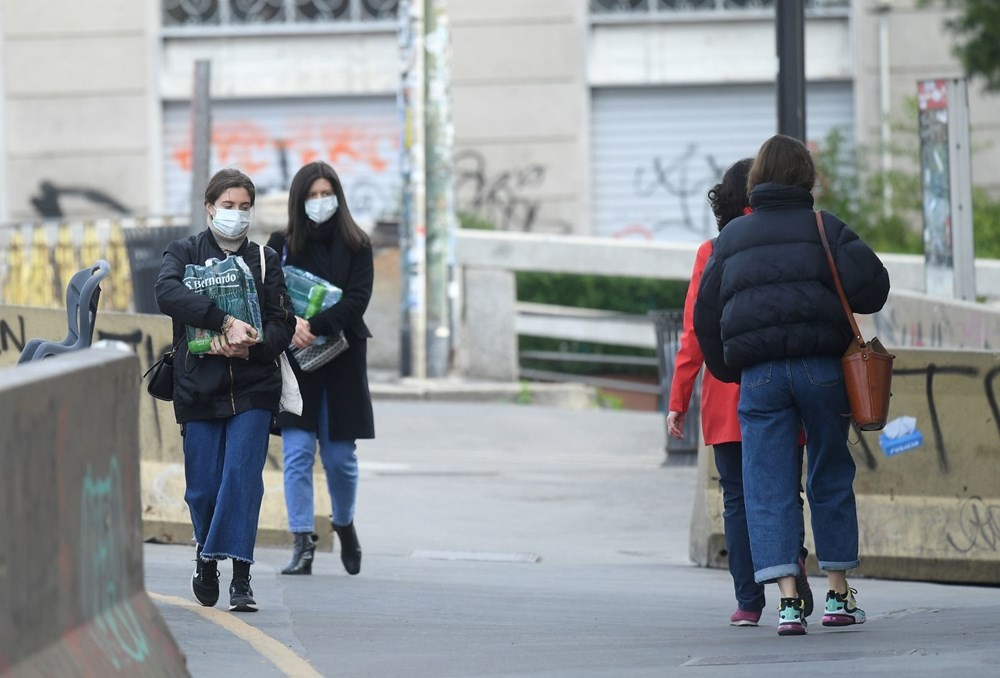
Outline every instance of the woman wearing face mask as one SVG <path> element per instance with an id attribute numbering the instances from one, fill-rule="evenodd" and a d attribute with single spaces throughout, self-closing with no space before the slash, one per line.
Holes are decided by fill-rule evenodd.
<path id="1" fill-rule="evenodd" d="M 338 175 L 327 163 L 319 161 L 303 166 L 290 183 L 287 230 L 272 234 L 267 244 L 281 255 L 282 264 L 299 267 L 339 287 L 344 294 L 338 303 L 307 320 L 297 316 L 292 344 L 299 349 L 308 347 L 320 336 L 334 336 L 343 330 L 350 348 L 327 364 L 311 372 L 301 372 L 292 360 L 303 398 L 302 416 L 283 413 L 278 418 L 283 444 L 285 496 L 290 528 L 295 541 L 292 557 L 282 574 L 310 574 L 315 550 L 313 487 L 313 467 L 318 444 L 333 508 L 332 527 L 339 540 L 342 565 L 351 576 L 359 573 L 361 564 L 361 549 L 354 524 L 358 479 L 356 440 L 374 438 L 373 414 L 367 378 L 366 343 L 371 334 L 363 319 L 373 289 L 373 254 L 370 239 L 352 219 Z"/>
<path id="2" fill-rule="evenodd" d="M 201 605 L 214 606 L 219 598 L 218 560 L 233 559 L 233 577 L 230 587 L 230 611 L 257 611 L 249 580 L 263 490 L 262 472 L 265 464 L 270 424 L 279 407 L 282 381 L 276 359 L 289 343 L 296 325 L 276 252 L 265 250 L 266 280 L 261 280 L 261 249 L 246 238 L 253 219 L 255 188 L 249 177 L 235 169 L 223 169 L 210 179 L 205 194 L 208 228 L 198 234 L 170 243 L 166 250 L 155 289 L 159 309 L 172 318 L 175 349 L 173 408 L 183 436 L 186 486 L 185 499 L 189 507 L 197 545 L 196 570 L 192 580 L 192 591 Z M 225 313 L 210 297 L 188 289 L 183 282 L 186 264 L 204 265 L 208 259 L 224 259 L 229 256 L 241 256 L 255 277 L 264 331 L 260 343 L 254 327 Z M 219 332 L 208 353 L 199 356 L 188 353 L 185 325 Z"/>

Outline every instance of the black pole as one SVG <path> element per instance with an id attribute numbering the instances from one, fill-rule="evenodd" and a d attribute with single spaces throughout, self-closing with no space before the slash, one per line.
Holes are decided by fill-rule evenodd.
<path id="1" fill-rule="evenodd" d="M 804 41 L 804 0 L 778 0 L 775 4 L 778 66 L 777 91 L 778 133 L 794 137 L 806 142 L 805 110 L 805 64 Z"/>

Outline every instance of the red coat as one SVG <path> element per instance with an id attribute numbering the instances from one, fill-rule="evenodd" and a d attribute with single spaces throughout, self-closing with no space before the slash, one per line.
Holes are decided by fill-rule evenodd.
<path id="1" fill-rule="evenodd" d="M 698 249 L 684 308 L 683 328 L 670 391 L 669 411 L 687 413 L 695 382 L 704 362 L 702 353 L 694 333 L 693 322 L 694 307 L 702 273 L 713 249 L 712 240 L 703 243 Z M 741 441 L 740 425 L 737 414 L 739 398 L 739 384 L 720 382 L 705 369 L 702 381 L 701 400 L 701 423 L 705 443 L 709 445 Z"/>

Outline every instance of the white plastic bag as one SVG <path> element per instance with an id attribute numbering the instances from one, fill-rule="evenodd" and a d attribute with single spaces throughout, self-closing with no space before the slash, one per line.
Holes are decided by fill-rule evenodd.
<path id="1" fill-rule="evenodd" d="M 282 379 L 282 387 L 279 405 L 279 412 L 288 412 L 301 417 L 303 405 L 301 394 L 297 379 L 285 353 L 281 352 L 276 362 L 279 367 Z M 266 272 L 265 254 L 263 245 L 259 245 L 261 268 L 261 280 L 264 281 Z"/>

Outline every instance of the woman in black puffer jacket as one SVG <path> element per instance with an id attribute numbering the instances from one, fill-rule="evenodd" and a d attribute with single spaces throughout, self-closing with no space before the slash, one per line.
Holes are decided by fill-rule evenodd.
<path id="1" fill-rule="evenodd" d="M 850 413 L 839 359 L 853 338 L 819 237 L 811 192 L 817 175 L 807 147 L 796 139 L 777 134 L 762 145 L 748 176 L 752 214 L 732 220 L 720 235 L 702 278 L 694 315 L 695 330 L 709 370 L 720 380 L 741 383 L 739 415 L 743 438 L 745 501 L 757 582 L 777 581 L 781 592 L 778 632 L 783 636 L 805 633 L 805 621 L 795 582 L 802 515 L 797 499 L 799 486 L 796 438 L 800 421 L 808 440 L 807 485 L 817 557 L 830 585 L 822 624 L 836 626 L 862 623 L 865 618 L 846 582 L 846 570 L 858 567 L 858 524 L 852 484 L 856 468 L 847 446 Z M 840 278 L 853 311 L 872 314 L 882 308 L 889 291 L 889 276 L 876 254 L 833 214 L 822 214 Z"/>

